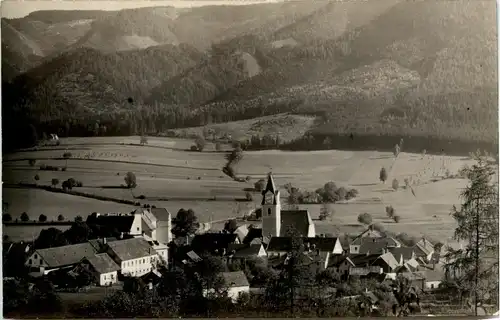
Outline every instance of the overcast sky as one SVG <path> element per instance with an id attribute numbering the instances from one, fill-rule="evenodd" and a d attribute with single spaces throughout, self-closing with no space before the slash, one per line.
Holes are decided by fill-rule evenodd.
<path id="1" fill-rule="evenodd" d="M 14 18 L 23 17 L 34 11 L 45 10 L 118 10 L 126 8 L 132 8 L 154 6 L 168 6 L 185 7 L 205 5 L 230 4 L 236 5 L 239 4 L 246 4 L 264 2 L 277 2 L 281 0 L 158 0 L 154 1 L 148 0 L 129 0 L 113 1 L 91 0 L 5 0 L 1 0 L 1 17 Z"/>

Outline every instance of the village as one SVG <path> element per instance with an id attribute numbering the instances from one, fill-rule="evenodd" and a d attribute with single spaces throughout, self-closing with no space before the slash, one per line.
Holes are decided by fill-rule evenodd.
<path id="1" fill-rule="evenodd" d="M 262 277 L 247 271 L 245 267 L 250 261 L 264 264 L 271 269 L 280 270 L 286 266 L 294 250 L 299 250 L 310 261 L 307 271 L 315 276 L 323 272 L 335 274 L 341 282 L 359 279 L 382 284 L 404 278 L 409 285 L 408 290 L 414 292 L 416 297 L 431 294 L 440 288 L 441 283 L 453 275 L 445 270 L 444 251 L 441 244 L 435 244 L 424 238 L 410 246 L 369 226 L 360 234 L 348 238 L 316 233 L 314 222 L 307 210 L 282 210 L 280 199 L 280 192 L 274 182 L 272 174 L 268 174 L 266 186 L 262 193 L 262 205 L 259 211 L 259 223 L 237 225 L 236 219 L 228 221 L 223 230 L 197 230 L 191 223 L 195 223 L 192 212 L 184 210 L 176 218 L 164 208 L 149 208 L 139 209 L 131 213 L 93 213 L 82 223 L 92 227 L 93 233 L 92 239 L 67 245 L 35 249 L 32 243 L 3 243 L 4 283 L 9 280 L 10 267 L 19 273 L 22 268 L 30 279 L 48 279 L 66 300 L 77 296 L 84 300 L 86 290 L 96 292 L 123 289 L 128 279 L 134 279 L 133 283 L 145 290 L 155 290 L 162 282 L 162 270 L 194 268 L 206 258 L 216 257 L 226 265 L 217 275 L 223 282 L 224 292 L 233 303 L 239 302 L 244 295 L 265 295 Z M 370 311 L 377 310 L 379 299 L 365 287 L 365 292 L 370 298 Z M 203 290 L 204 297 L 219 291 L 214 283 L 211 289 L 208 284 Z M 299 249 L 293 244 L 300 242 Z M 83 281 L 81 274 L 88 275 Z M 178 231 L 173 234 L 174 226 Z M 356 299 L 357 295 L 349 297 Z"/>

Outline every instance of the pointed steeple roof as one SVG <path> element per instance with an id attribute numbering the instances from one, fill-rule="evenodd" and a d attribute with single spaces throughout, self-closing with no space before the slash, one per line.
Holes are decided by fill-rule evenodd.
<path id="1" fill-rule="evenodd" d="M 276 194 L 277 189 L 274 182 L 271 171 L 268 174 L 268 178 L 266 187 L 263 192 L 262 194 L 264 195 L 265 194 L 269 191 L 273 194 Z"/>

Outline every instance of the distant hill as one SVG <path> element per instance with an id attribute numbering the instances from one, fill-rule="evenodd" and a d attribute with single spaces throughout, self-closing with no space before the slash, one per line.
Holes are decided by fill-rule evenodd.
<path id="1" fill-rule="evenodd" d="M 319 136 L 355 134 L 397 136 L 408 135 L 497 142 L 497 44 L 495 3 L 490 1 L 410 1 L 382 0 L 378 1 L 289 2 L 243 6 L 211 6 L 189 9 L 178 9 L 166 7 L 133 9 L 99 14 L 94 12 L 66 13 L 58 20 L 55 13 L 38 13 L 19 20 L 1 20 L 6 27 L 8 38 L 2 33 L 2 45 L 9 45 L 5 67 L 8 73 L 29 70 L 4 87 L 6 108 L 30 115 L 30 121 L 54 130 L 60 127 L 62 119 L 81 119 L 82 127 L 94 126 L 97 120 L 113 127 L 117 119 L 122 119 L 116 134 L 136 133 L 141 130 L 155 132 L 174 128 L 243 120 L 283 113 L 305 114 L 317 118 L 310 132 Z M 51 31 L 56 27 L 66 29 L 60 41 Z M 32 29 L 41 30 L 49 36 L 43 37 Z M 79 134 L 87 134 L 87 129 L 78 129 Z M 126 102 L 130 96 L 134 103 Z"/>

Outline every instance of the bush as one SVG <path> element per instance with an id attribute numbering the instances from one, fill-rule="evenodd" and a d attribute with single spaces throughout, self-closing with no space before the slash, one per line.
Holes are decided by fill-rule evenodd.
<path id="1" fill-rule="evenodd" d="M 146 197 L 145 195 L 142 195 L 138 196 L 138 200 L 139 199 L 143 200 L 147 198 Z"/>
<path id="2" fill-rule="evenodd" d="M 36 165 L 37 160 L 35 159 L 29 159 L 29 164 L 32 168 L 33 167 Z"/>
<path id="3" fill-rule="evenodd" d="M 372 219 L 371 215 L 367 213 L 363 213 L 358 216 L 358 222 L 369 225 L 370 224 L 372 223 Z"/>
<path id="4" fill-rule="evenodd" d="M 246 176 L 245 180 L 248 182 L 252 179 L 251 178 L 250 176 Z"/>
<path id="5" fill-rule="evenodd" d="M 392 188 L 396 191 L 397 191 L 399 187 L 399 183 L 397 179 L 393 179 L 392 184 Z"/>
<path id="6" fill-rule="evenodd" d="M 3 214 L 2 217 L 2 221 L 4 222 L 8 222 L 12 221 L 12 216 L 10 214 L 6 213 L 7 214 Z"/>
<path id="7" fill-rule="evenodd" d="M 386 206 L 386 213 L 389 218 L 393 218 L 395 213 L 395 211 L 393 207 L 391 206 Z"/>
<path id="8" fill-rule="evenodd" d="M 253 197 L 251 193 L 250 192 L 246 192 L 245 196 L 247 201 L 253 201 Z"/>
<path id="9" fill-rule="evenodd" d="M 76 187 L 83 187 L 83 185 L 81 181 L 76 181 Z"/>
<path id="10" fill-rule="evenodd" d="M 61 214 L 59 214 L 57 218 L 58 221 L 64 221 L 65 219 L 63 215 Z"/>
<path id="11" fill-rule="evenodd" d="M 394 217 L 393 215 L 393 220 L 397 223 L 401 222 L 400 221 L 400 216 L 399 215 L 395 215 Z"/>
<path id="12" fill-rule="evenodd" d="M 132 172 L 127 172 L 126 176 L 124 178 L 126 184 L 128 188 L 134 188 L 137 186 L 136 177 L 134 173 Z"/>
<path id="13" fill-rule="evenodd" d="M 382 167 L 380 171 L 379 176 L 380 182 L 381 180 L 384 184 L 385 182 L 386 181 L 388 177 L 387 172 L 385 168 L 386 167 Z"/>
<path id="14" fill-rule="evenodd" d="M 358 196 L 359 193 L 357 189 L 350 189 L 347 193 L 345 199 L 348 200 L 352 199 Z"/>
<path id="15" fill-rule="evenodd" d="M 205 139 L 202 137 L 197 137 L 195 141 L 195 143 L 197 150 L 201 152 L 202 151 L 204 150 L 206 143 Z"/>
<path id="16" fill-rule="evenodd" d="M 338 196 L 339 199 L 341 200 L 345 200 L 347 195 L 347 190 L 343 187 L 339 187 L 341 188 L 338 188 L 336 192 Z"/>
<path id="17" fill-rule="evenodd" d="M 265 189 L 266 185 L 266 181 L 263 179 L 259 179 L 254 185 L 254 189 L 259 192 L 263 191 Z"/>
<path id="18" fill-rule="evenodd" d="M 194 145 L 190 147 L 190 150 L 193 151 L 198 151 L 198 148 Z"/>
<path id="19" fill-rule="evenodd" d="M 46 216 L 43 214 L 42 213 L 39 217 L 39 222 L 46 222 L 47 220 L 47 216 Z"/>
<path id="20" fill-rule="evenodd" d="M 62 171 L 66 171 L 68 169 L 66 167 L 62 167 L 61 169 Z"/>
<path id="21" fill-rule="evenodd" d="M 34 177 L 35 180 L 38 181 L 40 180 L 40 178 L 38 174 L 37 173 Z"/>

